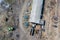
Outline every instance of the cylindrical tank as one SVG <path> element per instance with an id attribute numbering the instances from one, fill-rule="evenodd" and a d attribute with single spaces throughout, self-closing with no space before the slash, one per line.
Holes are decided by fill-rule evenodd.
<path id="1" fill-rule="evenodd" d="M 30 17 L 29 22 L 36 23 L 40 23 L 40 18 L 42 9 L 43 1 L 44 0 L 33 0 L 31 13 Z"/>

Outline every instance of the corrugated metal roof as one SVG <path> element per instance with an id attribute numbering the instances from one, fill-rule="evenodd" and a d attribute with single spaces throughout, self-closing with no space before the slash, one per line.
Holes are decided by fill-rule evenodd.
<path id="1" fill-rule="evenodd" d="M 33 0 L 32 7 L 32 9 L 29 22 L 40 23 L 40 19 L 41 13 L 42 8 L 43 0 Z"/>

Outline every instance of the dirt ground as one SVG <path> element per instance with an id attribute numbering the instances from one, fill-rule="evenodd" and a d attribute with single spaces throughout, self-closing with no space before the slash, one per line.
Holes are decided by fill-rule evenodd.
<path id="1" fill-rule="evenodd" d="M 45 6 L 44 17 L 46 21 L 46 26 L 45 24 L 46 29 L 45 27 L 46 33 L 46 37 L 45 35 L 46 39 L 44 40 L 60 40 L 59 37 L 59 27 L 60 23 L 59 25 L 60 22 L 57 20 L 60 20 L 59 17 L 60 14 L 58 10 L 59 8 L 58 9 L 59 5 L 58 7 L 59 4 L 59 0 L 46 0 L 45 2 Z"/>
<path id="2" fill-rule="evenodd" d="M 28 2 L 32 0 L 25 0 L 21 1 L 23 0 L 18 0 L 16 4 L 11 6 L 13 7 L 13 12 L 14 13 L 5 11 L 1 13 L 0 14 L 0 32 L 1 36 L 0 34 L 0 40 L 56 40 L 60 40 L 60 17 L 59 19 L 60 15 L 60 10 L 59 12 L 60 8 L 60 0 L 45 0 L 44 12 L 43 17 L 44 15 L 43 19 L 46 21 L 45 26 L 45 32 L 42 33 L 42 38 L 40 39 L 40 34 L 36 34 L 33 36 L 32 37 L 29 33 L 30 31 L 30 27 L 28 28 L 23 27 L 23 21 L 24 23 L 23 16 L 25 15 L 23 15 L 25 12 L 27 8 L 28 10 L 28 5 L 26 4 L 30 3 Z M 7 29 L 8 26 L 17 26 L 17 29 L 16 30 L 12 32 L 8 32 Z M 6 17 L 7 18 L 9 19 L 7 23 L 6 21 Z M 13 35 L 11 38 L 12 33 Z M 28 31 L 27 32 L 27 30 L 28 30 Z M 16 36 L 17 36 L 17 37 L 16 38 Z M 4 38 L 5 39 L 3 39 L 3 38 Z"/>

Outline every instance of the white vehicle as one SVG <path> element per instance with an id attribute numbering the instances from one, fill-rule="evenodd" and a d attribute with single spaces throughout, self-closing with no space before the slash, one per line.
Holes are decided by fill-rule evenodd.
<path id="1" fill-rule="evenodd" d="M 6 3 L 2 4 L 2 6 L 4 9 L 8 9 L 10 5 L 8 3 L 4 4 Z"/>
<path id="2" fill-rule="evenodd" d="M 8 9 L 10 5 L 11 4 L 6 3 L 4 0 L 0 0 L 0 4 L 3 9 Z"/>
<path id="3" fill-rule="evenodd" d="M 0 5 L 3 1 L 5 0 L 0 0 Z"/>

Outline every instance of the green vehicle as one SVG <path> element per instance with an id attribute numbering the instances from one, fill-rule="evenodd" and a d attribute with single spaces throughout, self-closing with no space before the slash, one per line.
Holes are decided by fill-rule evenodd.
<path id="1" fill-rule="evenodd" d="M 8 27 L 8 31 L 13 31 L 13 27 Z"/>
<path id="2" fill-rule="evenodd" d="M 16 26 L 12 27 L 13 26 L 8 26 L 7 30 L 8 28 L 8 31 L 12 31 L 16 30 L 17 27 Z"/>

